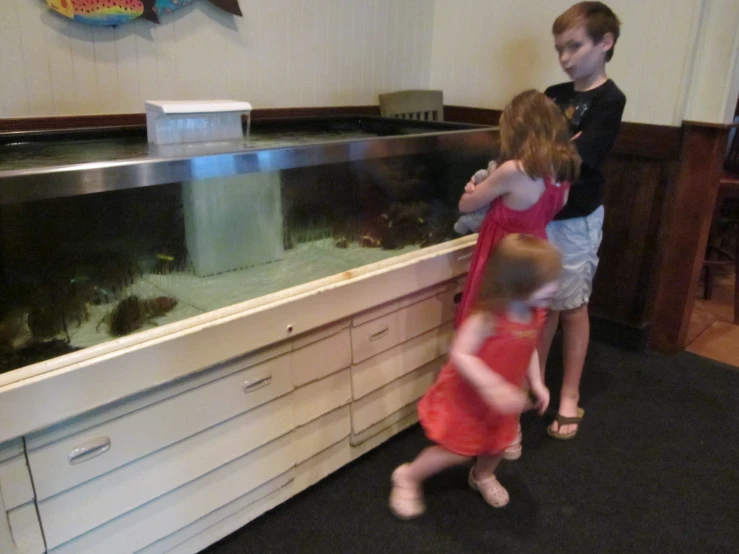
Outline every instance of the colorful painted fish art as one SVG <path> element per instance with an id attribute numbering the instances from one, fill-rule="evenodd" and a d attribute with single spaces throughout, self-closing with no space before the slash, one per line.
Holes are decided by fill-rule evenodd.
<path id="1" fill-rule="evenodd" d="M 81 23 L 100 26 L 117 26 L 141 18 L 159 24 L 159 14 L 171 12 L 190 4 L 196 0 L 46 0 L 48 6 L 57 13 Z M 231 14 L 241 16 L 242 14 L 237 0 L 209 0 L 211 4 Z"/>

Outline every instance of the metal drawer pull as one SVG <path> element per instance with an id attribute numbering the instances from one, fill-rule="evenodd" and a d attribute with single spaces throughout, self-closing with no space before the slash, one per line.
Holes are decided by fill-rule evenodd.
<path id="1" fill-rule="evenodd" d="M 245 381 L 243 387 L 244 393 L 249 393 L 265 387 L 269 385 L 272 380 L 272 376 L 271 375 L 252 381 Z"/>
<path id="2" fill-rule="evenodd" d="M 385 328 L 371 335 L 370 336 L 370 341 L 374 341 L 384 337 L 385 336 L 389 333 L 389 327 L 385 327 Z"/>
<path id="3" fill-rule="evenodd" d="M 71 465 L 74 465 L 83 462 L 107 452 L 111 446 L 111 441 L 109 437 L 98 437 L 87 442 L 73 449 L 68 455 L 68 460 Z"/>
<path id="4" fill-rule="evenodd" d="M 464 262 L 470 260 L 472 256 L 472 252 L 468 254 L 462 255 L 457 258 L 457 261 L 460 262 Z"/>

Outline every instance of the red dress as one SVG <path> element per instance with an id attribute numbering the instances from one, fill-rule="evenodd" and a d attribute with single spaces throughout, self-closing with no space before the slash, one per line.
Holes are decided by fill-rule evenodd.
<path id="1" fill-rule="evenodd" d="M 426 435 L 429 439 L 453 453 L 471 457 L 483 454 L 499 454 L 516 439 L 519 416 L 501 414 L 488 407 L 471 384 L 459 373 L 452 362 L 447 362 L 436 381 L 420 401 L 418 407 L 419 418 Z M 512 321 L 500 315 L 495 320 L 495 334 L 484 342 L 478 355 L 491 369 L 515 386 L 524 387 L 528 368 L 546 313 L 545 309 L 537 309 L 531 322 L 525 324 Z"/>
<path id="2" fill-rule="evenodd" d="M 460 303 L 457 309 L 455 324 L 457 328 L 469 312 L 479 289 L 482 273 L 489 255 L 495 245 L 508 234 L 517 233 L 530 234 L 546 240 L 546 226 L 563 207 L 566 193 L 569 189 L 569 182 L 556 183 L 550 179 L 545 179 L 545 190 L 537 203 L 525 210 L 514 210 L 506 206 L 501 196 L 493 202 L 480 228 L 477 242 L 472 257 L 469 271 Z"/>

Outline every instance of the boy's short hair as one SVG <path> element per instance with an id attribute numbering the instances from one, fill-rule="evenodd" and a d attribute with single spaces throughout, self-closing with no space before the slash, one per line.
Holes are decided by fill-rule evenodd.
<path id="1" fill-rule="evenodd" d="M 552 29 L 553 35 L 559 35 L 568 30 L 583 24 L 588 34 L 595 43 L 599 43 L 607 33 L 612 33 L 614 45 L 606 54 L 606 61 L 610 61 L 613 55 L 616 43 L 620 34 L 620 21 L 613 11 L 604 3 L 596 1 L 583 1 L 572 6 L 555 19 Z"/>

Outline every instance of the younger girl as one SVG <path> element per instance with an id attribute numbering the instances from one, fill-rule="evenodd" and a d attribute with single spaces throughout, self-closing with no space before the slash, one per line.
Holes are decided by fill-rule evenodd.
<path id="1" fill-rule="evenodd" d="M 455 323 L 457 328 L 468 314 L 480 286 L 482 271 L 490 251 L 500 239 L 510 233 L 525 233 L 546 239 L 546 226 L 566 203 L 570 182 L 578 176 L 580 159 L 570 137 L 567 122 L 558 107 L 543 94 L 533 90 L 528 90 L 516 96 L 505 108 L 500 119 L 500 133 L 501 149 L 497 167 L 488 177 L 477 185 L 471 180 L 467 185 L 459 203 L 460 212 L 470 213 L 488 205 L 489 209 L 481 226 Z"/>
<path id="2" fill-rule="evenodd" d="M 437 445 L 426 448 L 412 463 L 399 466 L 392 475 L 392 490 L 389 501 L 391 511 L 399 518 L 408 519 L 420 516 L 425 510 L 421 482 L 444 469 L 478 457 L 468 476 L 469 485 L 494 507 L 504 507 L 509 501 L 508 493 L 497 480 L 494 473 L 504 450 L 516 436 L 519 413 L 532 406 L 542 414 L 549 404 L 549 393 L 542 381 L 535 345 L 545 317 L 545 309 L 556 290 L 561 260 L 556 249 L 543 240 L 529 235 L 512 234 L 500 240 L 482 272 L 481 284 L 475 305 L 457 333 L 448 362 L 435 382 L 418 404 L 419 418 L 426 435 Z M 527 392 L 528 387 L 536 401 L 532 404 Z"/>

